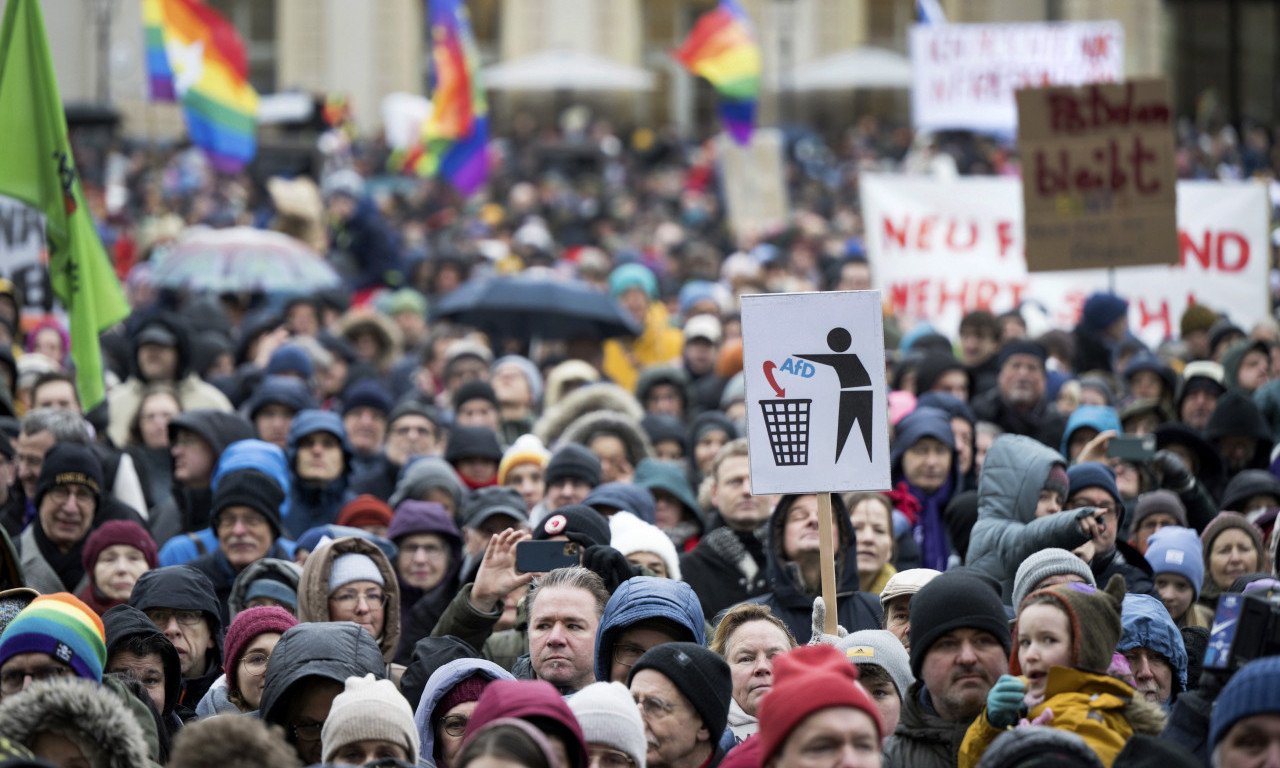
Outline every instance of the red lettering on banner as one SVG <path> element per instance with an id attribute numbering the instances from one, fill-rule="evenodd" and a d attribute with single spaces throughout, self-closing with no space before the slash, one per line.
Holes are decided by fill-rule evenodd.
<path id="1" fill-rule="evenodd" d="M 1044 198 L 1076 192 L 1089 193 L 1104 191 L 1118 192 L 1128 186 L 1132 175 L 1134 189 L 1141 194 L 1153 194 L 1160 189 L 1159 178 L 1150 178 L 1159 174 L 1144 173 L 1145 167 L 1158 159 L 1154 151 L 1145 146 L 1140 135 L 1132 138 L 1132 152 L 1123 154 L 1118 140 L 1112 139 L 1092 153 L 1090 163 L 1072 166 L 1070 153 L 1065 149 L 1057 152 L 1055 157 L 1042 152 L 1035 152 L 1034 165 L 1037 192 Z"/>
<path id="2" fill-rule="evenodd" d="M 934 225 L 937 223 L 938 216 L 930 215 L 921 219 L 916 238 L 916 244 L 918 249 L 923 250 L 930 250 L 932 246 L 930 239 Z"/>
<path id="3" fill-rule="evenodd" d="M 1249 243 L 1243 235 L 1235 232 L 1223 232 L 1218 235 L 1216 252 L 1218 269 L 1224 272 L 1242 272 L 1249 262 L 1250 252 Z M 1228 250 L 1231 251 L 1231 260 L 1228 262 Z M 1228 249 L 1227 243 L 1232 244 L 1232 248 Z"/>
<path id="4" fill-rule="evenodd" d="M 997 302 L 1002 306 L 1015 306 L 1020 303 L 1027 286 L 1025 282 L 1001 282 L 988 278 L 950 281 L 938 278 L 891 282 L 886 285 L 885 290 L 890 306 L 894 312 L 908 316 L 927 318 L 945 314 L 949 308 L 955 307 L 965 312 L 975 309 L 991 309 Z"/>
<path id="5" fill-rule="evenodd" d="M 895 228 L 894 223 L 890 218 L 885 217 L 883 228 L 887 244 L 896 242 L 899 247 L 905 249 L 907 245 L 907 232 L 909 225 L 909 219 L 903 221 L 901 228 Z"/>
<path id="6" fill-rule="evenodd" d="M 1010 249 L 1014 243 L 1014 231 L 1013 222 L 1007 220 L 998 222 L 996 228 L 997 239 L 999 244 L 999 254 L 1002 259 L 1007 257 Z"/>
<path id="7" fill-rule="evenodd" d="M 1167 300 L 1160 300 L 1157 307 L 1153 308 L 1148 306 L 1147 299 L 1138 299 L 1139 328 L 1144 330 L 1155 323 L 1163 327 L 1162 338 L 1169 338 L 1172 334 L 1172 323 Z"/>
<path id="8" fill-rule="evenodd" d="M 1243 272 L 1248 265 L 1251 255 L 1249 242 L 1241 233 L 1229 231 L 1221 232 L 1204 231 L 1197 241 L 1189 233 L 1179 230 L 1180 266 L 1187 267 L 1189 259 L 1205 270 L 1216 270 L 1229 273 Z"/>
<path id="9" fill-rule="evenodd" d="M 978 227 L 976 222 L 969 222 L 968 227 L 968 241 L 965 243 L 959 243 L 956 237 L 957 231 L 963 229 L 963 225 L 953 220 L 948 226 L 946 242 L 949 249 L 956 250 L 972 249 L 976 244 L 978 239 Z"/>
<path id="10" fill-rule="evenodd" d="M 1102 90 L 1096 86 L 1086 86 L 1084 98 L 1077 98 L 1066 91 L 1048 95 L 1051 128 L 1054 132 L 1072 134 L 1131 125 L 1166 125 L 1170 123 L 1169 105 L 1159 102 L 1136 104 L 1133 83 L 1126 83 L 1120 102 L 1108 102 Z"/>
<path id="11" fill-rule="evenodd" d="M 1179 230 L 1180 254 L 1180 266 L 1186 267 L 1189 253 L 1203 269 L 1208 270 L 1211 265 L 1211 253 L 1210 246 L 1212 234 L 1205 230 L 1202 243 L 1195 242 L 1187 232 Z"/>

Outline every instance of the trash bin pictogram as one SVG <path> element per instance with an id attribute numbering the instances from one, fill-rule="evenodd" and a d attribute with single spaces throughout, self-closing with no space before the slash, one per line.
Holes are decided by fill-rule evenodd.
<path id="1" fill-rule="evenodd" d="M 770 444 L 776 465 L 783 466 L 807 465 L 808 458 L 809 416 L 812 399 L 777 399 L 760 401 Z"/>

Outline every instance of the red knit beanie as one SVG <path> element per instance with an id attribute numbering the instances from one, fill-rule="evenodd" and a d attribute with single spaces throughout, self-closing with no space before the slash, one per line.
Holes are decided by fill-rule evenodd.
<path id="1" fill-rule="evenodd" d="M 439 701 L 435 707 L 431 719 L 433 728 L 454 707 L 462 703 L 478 701 L 486 686 L 492 680 L 481 673 L 475 673 L 454 685 Z"/>
<path id="2" fill-rule="evenodd" d="M 881 716 L 870 695 L 858 682 L 858 669 L 835 647 L 826 644 L 799 647 L 776 657 L 773 672 L 773 687 L 760 701 L 758 715 L 762 764 L 779 751 L 789 735 L 807 717 L 821 710 L 836 707 L 851 707 L 867 713 L 875 723 L 879 742 L 885 737 Z"/>
<path id="3" fill-rule="evenodd" d="M 103 523 L 88 536 L 82 551 L 82 566 L 92 581 L 94 567 L 103 550 L 114 545 L 127 545 L 139 550 L 143 555 L 150 569 L 158 568 L 158 560 L 156 544 L 147 530 L 136 522 L 125 520 L 112 520 Z"/>
<path id="4" fill-rule="evenodd" d="M 386 527 L 390 525 L 393 513 L 387 503 L 370 494 L 364 494 L 353 499 L 344 506 L 334 524 L 359 528 L 366 526 L 379 526 Z"/>
<path id="5" fill-rule="evenodd" d="M 264 633 L 271 632 L 283 633 L 298 623 L 297 619 L 285 609 L 278 606 L 259 606 L 246 609 L 236 615 L 225 635 L 223 656 L 229 690 L 235 687 L 235 667 L 239 664 L 242 655 L 254 638 Z"/>

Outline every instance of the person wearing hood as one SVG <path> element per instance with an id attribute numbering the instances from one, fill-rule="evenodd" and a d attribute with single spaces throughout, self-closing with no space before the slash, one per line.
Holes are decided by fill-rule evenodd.
<path id="1" fill-rule="evenodd" d="M 1069 489 L 1066 507 L 1072 510 L 1092 508 L 1099 524 L 1097 532 L 1075 551 L 1089 564 L 1098 584 L 1106 584 L 1112 575 L 1120 574 L 1125 578 L 1127 592 L 1137 594 L 1146 594 L 1158 598 L 1150 565 L 1136 548 L 1119 537 L 1119 530 L 1124 527 L 1126 508 L 1118 490 L 1114 471 L 1108 465 L 1097 462 L 1085 462 L 1072 466 L 1068 471 Z"/>
<path id="2" fill-rule="evenodd" d="M 897 532 L 896 538 L 911 538 L 918 548 L 925 566 L 942 572 L 950 566 L 953 554 L 948 531 L 942 513 L 960 484 L 956 447 L 949 415 L 939 409 L 918 407 L 897 423 L 890 453 L 892 480 L 897 493 L 907 502 L 898 505 L 910 525 Z"/>
<path id="3" fill-rule="evenodd" d="M 605 342 L 602 370 L 607 377 L 628 391 L 635 391 L 640 371 L 647 366 L 676 364 L 682 355 L 683 335 L 679 329 L 671 326 L 666 308 L 658 299 L 658 282 L 652 270 L 640 264 L 632 263 L 620 266 L 611 273 L 609 279 L 610 295 L 623 306 L 638 328 L 644 329 L 639 336 L 629 340 L 610 339 Z"/>
<path id="4" fill-rule="evenodd" d="M 978 518 L 971 535 L 966 565 L 986 573 L 999 583 L 1006 606 L 1012 600 L 1017 566 L 1035 552 L 1050 547 L 1073 550 L 1089 541 L 1097 531 L 1096 511 L 1089 509 L 1061 512 L 1070 486 L 1062 455 L 1031 438 L 1017 435 L 1001 435 L 993 443 L 986 457 L 979 484 Z"/>
<path id="5" fill-rule="evenodd" d="M 333 174 L 324 181 L 322 192 L 331 227 L 331 240 L 336 258 L 348 268 L 345 272 L 347 281 L 354 292 L 382 286 L 399 285 L 403 280 L 404 258 L 398 236 L 383 217 L 373 199 L 365 193 L 363 181 L 355 171 L 345 170 Z"/>
<path id="6" fill-rule="evenodd" d="M 541 411 L 544 387 L 542 373 L 530 359 L 517 355 L 506 355 L 494 361 L 491 367 L 490 383 L 493 388 L 500 412 L 501 424 L 501 435 L 504 443 L 510 445 L 520 436 L 531 432 L 536 417 Z"/>
<path id="7" fill-rule="evenodd" d="M 450 601 L 458 591 L 458 580 L 462 562 L 462 536 L 445 508 L 441 504 L 408 499 L 397 505 L 387 536 L 397 547 L 395 570 L 400 592 L 401 641 L 395 656 L 397 663 L 407 663 L 418 640 L 429 635 Z"/>
<path id="8" fill-rule="evenodd" d="M 510 673 L 493 663 L 482 659 L 463 658 L 450 661 L 438 668 L 428 679 L 415 709 L 414 719 L 421 745 L 421 758 L 435 768 L 451 768 L 460 749 L 470 720 L 486 687 L 496 680 L 515 681 Z"/>
<path id="9" fill-rule="evenodd" d="M 289 611 L 273 606 L 263 606 L 245 610 L 238 615 L 227 630 L 224 644 L 227 673 L 217 680 L 197 705 L 196 714 L 201 718 L 228 713 L 236 714 L 256 712 L 262 695 L 268 662 L 283 633 L 299 623 Z"/>
<path id="10" fill-rule="evenodd" d="M 249 608 L 264 606 L 280 607 L 295 616 L 297 612 L 297 591 L 302 569 L 301 565 L 286 559 L 266 557 L 252 562 L 238 574 L 227 599 L 229 614 L 233 621 L 239 613 Z"/>
<path id="11" fill-rule="evenodd" d="M 241 415 L 213 410 L 197 410 L 182 413 L 174 417 L 168 424 L 170 449 L 173 459 L 173 480 L 171 497 L 160 502 L 151 510 L 148 523 L 151 534 L 158 547 L 162 547 L 173 537 L 207 528 L 212 499 L 212 478 L 223 451 L 232 443 L 253 437 L 253 426 Z"/>
<path id="12" fill-rule="evenodd" d="M 767 563 L 768 583 L 774 587 L 772 591 L 751 600 L 765 605 L 785 623 L 798 643 L 806 644 L 811 636 L 811 616 L 813 600 L 821 591 L 818 504 L 816 495 L 784 495 L 778 503 L 769 520 Z M 860 591 L 855 536 L 842 497 L 832 494 L 832 510 L 838 534 L 836 545 L 836 588 L 838 622 L 850 631 L 881 628 L 881 606 L 875 596 Z"/>
<path id="13" fill-rule="evenodd" d="M 334 699 L 342 692 L 347 678 L 371 674 L 378 678 L 385 678 L 385 663 L 376 642 L 369 632 L 355 622 L 301 623 L 285 631 L 271 652 L 259 706 L 260 717 L 266 723 L 283 727 L 288 742 L 294 747 L 304 764 L 310 765 L 321 761 L 323 729 Z"/>
<path id="14" fill-rule="evenodd" d="M 1095 438 L 1099 433 L 1110 430 L 1119 434 L 1122 430 L 1119 417 L 1115 409 L 1109 406 L 1081 405 L 1073 411 L 1068 419 L 1059 450 L 1069 462 L 1074 462 L 1086 444 Z"/>
<path id="15" fill-rule="evenodd" d="M 688 417 L 690 406 L 689 381 L 687 374 L 676 366 L 660 366 L 647 368 L 641 372 L 636 385 L 635 396 L 644 409 L 647 415 L 668 415 L 684 420 Z"/>
<path id="16" fill-rule="evenodd" d="M 245 413 L 253 425 L 258 438 L 286 450 L 289 445 L 289 436 L 293 421 L 299 413 L 316 407 L 315 400 L 305 384 L 291 376 L 267 376 L 256 389 L 245 407 Z"/>
<path id="17" fill-rule="evenodd" d="M 287 452 L 292 480 L 290 514 L 285 526 L 290 538 L 295 538 L 310 528 L 335 521 L 343 506 L 356 496 L 348 487 L 353 453 L 340 418 L 335 413 L 316 410 L 303 410 L 296 415 L 289 432 Z"/>
<path id="18" fill-rule="evenodd" d="M 684 453 L 687 465 L 687 473 L 691 484 L 696 486 L 711 472 L 717 455 L 723 446 L 739 437 L 736 425 L 724 414 L 717 410 L 699 413 L 689 425 L 685 435 Z"/>
<path id="19" fill-rule="evenodd" d="M 139 578 L 130 597 L 129 605 L 145 614 L 173 645 L 179 657 L 183 685 L 173 708 L 184 722 L 194 718 L 196 705 L 222 673 L 222 624 L 219 604 L 213 585 L 201 571 L 185 566 L 169 566 L 146 572 Z"/>
<path id="20" fill-rule="evenodd" d="M 555 687 L 541 680 L 494 680 L 485 687 L 466 726 L 464 743 L 488 723 L 504 718 L 513 718 L 525 721 L 546 735 L 559 759 L 561 768 L 587 768 L 588 760 L 586 743 L 581 727 L 569 706 Z"/>
<path id="21" fill-rule="evenodd" d="M 601 482 L 633 482 L 636 465 L 643 459 L 653 457 L 653 449 L 637 418 L 618 412 L 603 410 L 585 413 L 567 426 L 561 437 L 562 444 L 575 443 L 586 447 L 601 461 Z"/>
<path id="22" fill-rule="evenodd" d="M 415 459 L 407 465 L 402 476 L 395 486 L 394 491 L 386 501 L 394 511 L 405 499 L 442 504 L 450 516 L 455 517 L 461 512 L 467 489 L 452 466 L 441 457 L 428 456 Z"/>
<path id="23" fill-rule="evenodd" d="M 156 546 L 144 527 L 132 521 L 115 520 L 106 522 L 89 535 L 83 550 L 82 564 L 90 582 L 77 596 L 101 615 L 114 606 L 126 603 L 137 578 L 145 571 L 158 567 Z"/>
<path id="24" fill-rule="evenodd" d="M 1247 339 L 1233 344 L 1224 354 L 1221 361 L 1224 375 L 1223 384 L 1228 390 L 1237 390 L 1251 395 L 1270 381 L 1270 372 L 1271 350 L 1268 342 L 1257 339 Z"/>
<path id="25" fill-rule="evenodd" d="M 1272 443 L 1272 436 L 1266 420 L 1251 396 L 1238 390 L 1228 390 L 1218 401 L 1204 430 L 1204 437 L 1218 452 L 1224 461 L 1228 480 L 1245 469 L 1268 469 Z"/>
<path id="26" fill-rule="evenodd" d="M 173 645 L 143 612 L 126 604 L 113 607 L 102 616 L 105 633 L 106 661 L 103 672 L 124 674 L 137 680 L 146 690 L 161 715 L 161 723 L 171 738 L 183 725 L 176 711 L 181 692 L 182 676 L 179 656 Z"/>
<path id="27" fill-rule="evenodd" d="M 366 469 L 352 479 L 352 490 L 358 494 L 367 493 L 387 500 L 394 506 L 390 499 L 399 491 L 402 475 L 406 475 L 414 457 L 436 457 L 443 453 L 448 431 L 446 421 L 434 407 L 409 399 L 396 405 L 387 419 L 385 444 L 380 454 L 365 459 Z"/>
<path id="28" fill-rule="evenodd" d="M 92 681 L 60 678 L 35 683 L 21 697 L 7 697 L 0 705 L 0 730 L 6 738 L 29 749 L 42 762 L 25 765 L 90 765 L 96 768 L 142 768 L 155 765 L 151 758 L 144 729 L 136 715 L 122 703 L 116 689 Z"/>
<path id="29" fill-rule="evenodd" d="M 451 430 L 444 458 L 455 470 L 459 478 L 468 489 L 473 490 L 497 484 L 498 469 L 503 453 L 495 431 L 487 427 L 475 426 L 456 426 Z"/>
<path id="30" fill-rule="evenodd" d="M 110 418 L 107 434 L 115 445 L 128 444 L 130 427 L 140 406 L 147 385 L 155 383 L 170 383 L 184 412 L 202 409 L 230 412 L 233 405 L 220 390 L 200 379 L 191 367 L 189 333 L 183 320 L 175 315 L 165 313 L 140 317 L 132 335 L 134 346 L 131 360 L 132 370 L 128 378 L 108 392 L 107 401 Z"/>
<path id="31" fill-rule="evenodd" d="M 662 530 L 682 552 L 693 551 L 708 528 L 708 521 L 685 474 L 677 463 L 654 459 L 642 459 L 636 467 L 634 484 L 642 490 L 647 489 L 653 500 L 654 520 L 647 520 Z M 639 517 L 643 517 L 639 509 L 631 510 Z"/>
<path id="32" fill-rule="evenodd" d="M 1129 664 L 1135 683 L 1134 688 L 1149 702 L 1168 710 L 1176 696 L 1187 689 L 1188 658 L 1182 636 L 1161 601 L 1148 595 L 1131 593 L 1124 596 L 1121 620 L 1122 632 L 1116 651 L 1124 655 Z"/>
<path id="33" fill-rule="evenodd" d="M 284 492 L 269 475 L 256 469 L 237 469 L 222 476 L 219 481 L 210 518 L 211 525 L 218 538 L 218 548 L 195 559 L 190 566 L 204 573 L 213 584 L 218 601 L 222 623 L 229 624 L 230 614 L 228 602 L 236 577 L 250 564 L 264 558 L 288 559 L 289 553 L 279 542 L 281 534 L 280 507 L 284 500 Z"/>
<path id="34" fill-rule="evenodd" d="M 688 584 L 663 578 L 636 576 L 622 583 L 612 594 L 599 621 L 595 639 L 595 679 L 601 681 L 626 682 L 632 667 L 641 656 L 652 647 L 669 642 L 692 642 L 705 646 L 705 621 L 696 596 Z"/>
<path id="35" fill-rule="evenodd" d="M 365 629 L 375 640 L 385 663 L 378 675 L 397 681 L 404 668 L 400 664 L 392 665 L 401 635 L 401 597 L 398 580 L 390 561 L 376 545 L 366 539 L 355 536 L 322 542 L 312 553 L 304 566 L 298 590 L 298 618 L 301 623 L 352 621 Z"/>

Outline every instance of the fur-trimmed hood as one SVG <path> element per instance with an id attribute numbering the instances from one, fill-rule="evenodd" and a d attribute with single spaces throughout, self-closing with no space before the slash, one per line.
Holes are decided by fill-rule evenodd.
<path id="1" fill-rule="evenodd" d="M 67 736 L 78 745 L 95 768 L 138 768 L 152 765 L 142 727 L 114 692 L 96 682 L 73 678 L 59 678 L 36 683 L 19 696 L 8 697 L 0 705 L 0 731 L 14 741 L 29 745 L 36 732 L 51 731 Z M 93 751 L 97 759 L 89 755 L 87 751 Z"/>
<path id="2" fill-rule="evenodd" d="M 596 411 L 581 416 L 570 424 L 561 435 L 560 444 L 577 443 L 589 448 L 593 439 L 601 434 L 617 436 L 625 445 L 629 463 L 634 467 L 642 460 L 654 457 L 654 449 L 639 420 L 620 413 L 605 411 Z"/>
<path id="3" fill-rule="evenodd" d="M 604 411 L 629 416 L 635 422 L 637 430 L 641 432 L 639 425 L 645 414 L 639 403 L 631 393 L 616 384 L 601 383 L 584 386 L 574 390 L 553 406 L 547 406 L 542 417 L 536 423 L 533 432 L 550 448 L 554 448 L 570 425 L 585 414 Z"/>
<path id="4" fill-rule="evenodd" d="M 302 567 L 291 561 L 265 557 L 249 564 L 237 575 L 228 598 L 229 615 L 233 621 L 235 616 L 245 608 L 245 597 L 251 584 L 261 578 L 272 579 L 297 590 L 302 571 Z"/>
<path id="5" fill-rule="evenodd" d="M 307 558 L 298 587 L 298 618 L 300 623 L 332 622 L 328 604 L 330 572 L 334 561 L 339 555 L 351 553 L 363 554 L 371 558 L 378 568 L 384 580 L 382 589 L 388 600 L 384 610 L 384 625 L 382 635 L 376 640 L 385 662 L 389 662 L 394 658 L 401 634 L 400 605 L 400 592 L 398 578 L 389 560 L 377 545 L 366 539 L 358 537 L 347 537 L 321 543 Z"/>
<path id="6" fill-rule="evenodd" d="M 338 322 L 338 335 L 354 345 L 357 334 L 364 330 L 371 330 L 378 338 L 380 350 L 376 360 L 370 361 L 379 371 L 386 372 L 399 355 L 403 342 L 401 332 L 390 318 L 380 313 L 367 310 L 357 309 L 347 312 Z"/>

